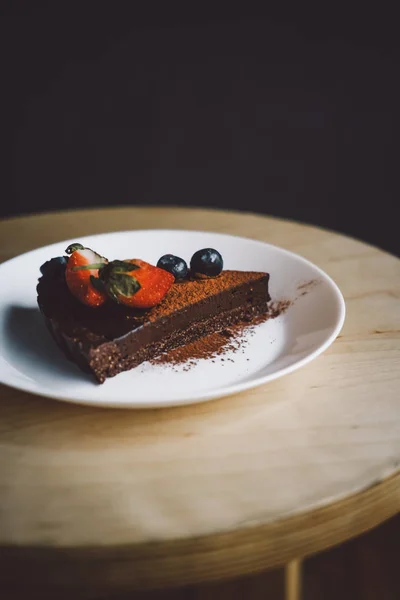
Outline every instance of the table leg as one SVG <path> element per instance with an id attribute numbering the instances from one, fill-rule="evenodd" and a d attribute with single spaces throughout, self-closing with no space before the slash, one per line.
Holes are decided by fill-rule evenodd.
<path id="1" fill-rule="evenodd" d="M 300 559 L 295 559 L 286 564 L 285 569 L 285 600 L 301 600 L 301 569 L 302 563 Z"/>

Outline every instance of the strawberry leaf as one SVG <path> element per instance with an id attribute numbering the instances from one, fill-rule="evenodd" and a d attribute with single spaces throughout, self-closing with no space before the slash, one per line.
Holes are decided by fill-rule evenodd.
<path id="1" fill-rule="evenodd" d="M 103 293 L 105 292 L 105 288 L 104 284 L 101 280 L 101 279 L 92 275 L 90 275 L 90 281 L 93 287 L 98 291 Z"/>
<path id="2" fill-rule="evenodd" d="M 113 272 L 119 273 L 130 272 L 134 270 L 139 269 L 139 266 L 133 263 L 117 260 L 115 260 L 110 263 L 109 263 L 111 268 Z"/>
<path id="3" fill-rule="evenodd" d="M 111 298 L 119 302 L 119 296 L 131 297 L 141 289 L 141 286 L 139 282 L 134 276 L 128 275 L 123 274 L 113 273 L 106 285 L 106 289 Z"/>
<path id="4" fill-rule="evenodd" d="M 118 260 L 115 260 L 111 262 L 102 265 L 99 271 L 99 277 L 105 282 L 109 281 L 112 277 L 129 272 L 133 271 L 139 268 L 138 266 L 132 263 L 127 262 Z"/>

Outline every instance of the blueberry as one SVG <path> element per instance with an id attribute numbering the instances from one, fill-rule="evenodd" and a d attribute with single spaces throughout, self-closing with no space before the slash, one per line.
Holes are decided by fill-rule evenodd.
<path id="1" fill-rule="evenodd" d="M 171 254 L 166 254 L 159 259 L 157 263 L 157 267 L 167 271 L 174 275 L 176 280 L 182 280 L 187 276 L 188 272 L 188 267 L 186 262 L 182 258 L 175 256 Z"/>
<path id="2" fill-rule="evenodd" d="M 63 256 L 59 257 L 53 258 L 47 261 L 42 265 L 41 264 L 40 270 L 43 276 L 51 278 L 56 278 L 61 277 L 64 275 L 67 262 L 67 258 Z"/>
<path id="3" fill-rule="evenodd" d="M 205 275 L 210 277 L 214 277 L 219 275 L 223 269 L 223 260 L 221 254 L 216 250 L 212 248 L 204 248 L 194 253 L 191 259 L 190 265 L 192 273 L 195 275 Z"/>

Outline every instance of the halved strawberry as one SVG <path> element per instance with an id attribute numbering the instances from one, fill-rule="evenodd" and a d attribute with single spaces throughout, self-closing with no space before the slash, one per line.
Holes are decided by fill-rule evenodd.
<path id="1" fill-rule="evenodd" d="M 65 274 L 67 286 L 73 295 L 84 304 L 91 307 L 97 307 L 102 305 L 107 299 L 107 295 L 101 282 L 98 277 L 99 269 L 107 263 L 107 259 L 78 243 L 69 245 L 65 252 L 71 256 L 69 256 Z"/>
<path id="2" fill-rule="evenodd" d="M 162 301 L 174 282 L 175 278 L 171 273 L 159 268 L 139 259 L 128 259 L 123 261 L 116 260 L 109 263 L 102 268 L 99 273 L 100 280 L 103 282 L 108 295 L 114 300 L 119 303 L 129 307 L 145 309 L 154 307 Z"/>

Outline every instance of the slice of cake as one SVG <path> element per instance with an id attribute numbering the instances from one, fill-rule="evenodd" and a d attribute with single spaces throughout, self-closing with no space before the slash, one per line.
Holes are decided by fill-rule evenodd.
<path id="1" fill-rule="evenodd" d="M 53 259 L 44 265 L 38 285 L 38 304 L 50 332 L 67 357 L 85 371 L 91 373 L 99 383 L 173 348 L 184 345 L 206 335 L 244 321 L 250 322 L 257 316 L 268 313 L 269 296 L 269 273 L 226 270 L 222 270 L 222 258 L 217 252 L 217 260 L 210 261 L 210 249 L 206 249 L 209 256 L 203 263 L 193 255 L 190 271 L 181 259 L 168 255 L 159 260 L 157 268 L 140 260 L 107 262 L 103 257 L 87 255 L 92 251 L 74 246 L 69 257 Z"/>

